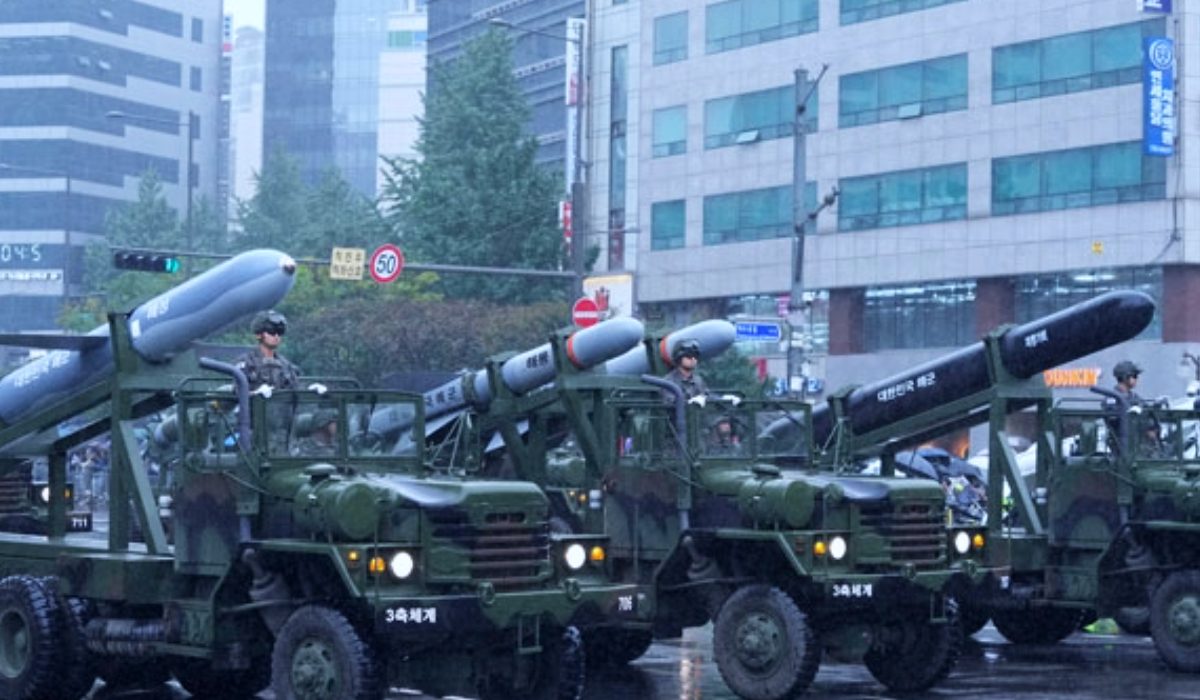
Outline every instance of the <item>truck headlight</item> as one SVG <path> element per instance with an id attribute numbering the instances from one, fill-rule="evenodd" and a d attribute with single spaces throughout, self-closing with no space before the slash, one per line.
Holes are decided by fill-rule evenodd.
<path id="1" fill-rule="evenodd" d="M 829 540 L 828 547 L 829 554 L 833 560 L 841 560 L 847 555 L 848 547 L 846 540 L 840 536 L 835 536 Z"/>
<path id="2" fill-rule="evenodd" d="M 587 560 L 587 552 L 583 545 L 578 543 L 573 543 L 567 547 L 564 553 L 564 561 L 568 568 L 572 570 L 578 570 L 583 567 Z"/>
<path id="3" fill-rule="evenodd" d="M 415 561 L 410 553 L 402 551 L 393 555 L 390 560 L 389 565 L 390 572 L 395 578 L 403 580 L 407 578 L 413 573 L 415 566 Z"/>
<path id="4" fill-rule="evenodd" d="M 51 495 L 50 487 L 48 485 L 42 487 L 39 493 L 40 499 L 43 504 L 49 504 Z"/>
<path id="5" fill-rule="evenodd" d="M 972 539 L 969 533 L 965 531 L 959 531 L 954 535 L 953 544 L 955 551 L 960 555 L 964 555 L 970 550 L 972 543 Z"/>

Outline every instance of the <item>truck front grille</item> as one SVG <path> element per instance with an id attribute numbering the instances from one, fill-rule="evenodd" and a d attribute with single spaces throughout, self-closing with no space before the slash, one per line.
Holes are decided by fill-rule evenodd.
<path id="1" fill-rule="evenodd" d="M 496 512 L 487 514 L 481 523 L 471 523 L 465 515 L 457 514 L 451 517 L 434 517 L 433 538 L 466 551 L 466 568 L 472 581 L 486 581 L 498 588 L 507 588 L 539 582 L 548 577 L 551 570 L 548 522 L 541 520 L 528 521 L 523 512 Z"/>
<path id="2" fill-rule="evenodd" d="M 864 527 L 881 535 L 887 543 L 891 566 L 910 564 L 919 569 L 929 569 L 944 566 L 947 554 L 946 549 L 947 537 L 944 516 L 944 506 L 940 503 L 903 502 L 898 504 L 887 503 L 865 507 L 861 511 L 860 522 Z"/>

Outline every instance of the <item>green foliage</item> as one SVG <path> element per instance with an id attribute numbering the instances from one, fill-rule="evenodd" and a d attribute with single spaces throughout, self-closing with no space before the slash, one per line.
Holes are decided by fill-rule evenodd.
<path id="1" fill-rule="evenodd" d="M 530 112 L 512 74 L 511 42 L 503 32 L 491 31 L 467 45 L 465 52 L 451 64 L 435 64 L 431 69 L 431 82 L 437 87 L 425 98 L 425 114 L 416 148 L 419 160 L 388 159 L 384 197 L 390 221 L 413 259 L 420 262 L 543 269 L 555 269 L 563 262 L 561 236 L 556 223 L 559 182 L 534 162 L 538 142 L 523 131 Z M 569 285 L 564 281 L 497 276 L 463 275 L 445 279 L 446 294 L 454 298 L 515 302 L 565 299 Z"/>
<path id="2" fill-rule="evenodd" d="M 352 375 L 369 384 L 392 372 L 426 370 L 451 370 L 480 367 L 487 356 L 506 350 L 524 350 L 545 342 L 551 332 L 564 324 L 570 313 L 564 303 L 547 303 L 524 306 L 500 306 L 487 303 L 406 298 L 396 295 L 386 300 L 355 298 L 342 300 L 328 305 L 291 323 L 284 351 L 309 375 Z"/>
<path id="3" fill-rule="evenodd" d="M 766 390 L 767 382 L 758 380 L 756 368 L 748 358 L 738 352 L 735 347 L 711 359 L 702 361 L 700 371 L 710 389 L 714 391 L 734 391 L 742 394 L 749 398 L 762 398 Z"/>
<path id="4" fill-rule="evenodd" d="M 83 283 L 90 296 L 65 304 L 58 321 L 65 330 L 87 331 L 105 322 L 105 313 L 108 309 L 125 311 L 181 282 L 183 278 L 173 275 L 152 274 L 117 270 L 112 266 L 112 250 L 123 248 L 141 248 L 165 250 L 181 249 L 184 242 L 184 234 L 175 209 L 166 202 L 159 179 L 153 171 L 148 171 L 140 180 L 138 201 L 122 207 L 111 209 L 105 223 L 106 242 L 94 243 L 87 247 L 84 257 Z"/>

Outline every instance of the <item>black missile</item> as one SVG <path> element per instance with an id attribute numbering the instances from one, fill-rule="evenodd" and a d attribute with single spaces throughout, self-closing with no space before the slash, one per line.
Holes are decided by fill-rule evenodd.
<path id="1" fill-rule="evenodd" d="M 1027 379 L 1043 371 L 1133 338 L 1149 325 L 1154 316 L 1155 304 L 1147 294 L 1134 291 L 1113 291 L 1028 323 L 1009 329 L 999 339 L 999 356 L 1005 370 L 1020 379 Z M 855 434 L 860 435 L 882 428 L 930 409 L 983 391 L 992 386 L 984 343 L 980 342 L 950 354 L 854 390 L 845 403 L 849 426 Z M 828 403 L 813 408 L 813 438 L 818 445 L 825 443 L 833 430 L 833 414 Z"/>

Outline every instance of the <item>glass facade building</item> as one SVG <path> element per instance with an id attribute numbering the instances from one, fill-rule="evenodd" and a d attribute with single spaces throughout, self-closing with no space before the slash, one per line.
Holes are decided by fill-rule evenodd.
<path id="1" fill-rule="evenodd" d="M 221 20 L 221 0 L 200 0 L 185 5 L 167 0 L 61 0 L 46 3 L 0 2 L 0 198 L 0 331 L 54 330 L 63 300 L 81 292 L 84 246 L 103 237 L 107 212 L 136 199 L 139 178 L 150 170 L 158 176 L 166 199 L 183 217 L 187 204 L 187 139 L 193 139 L 193 198 L 217 196 L 218 187 L 218 146 Z"/>

